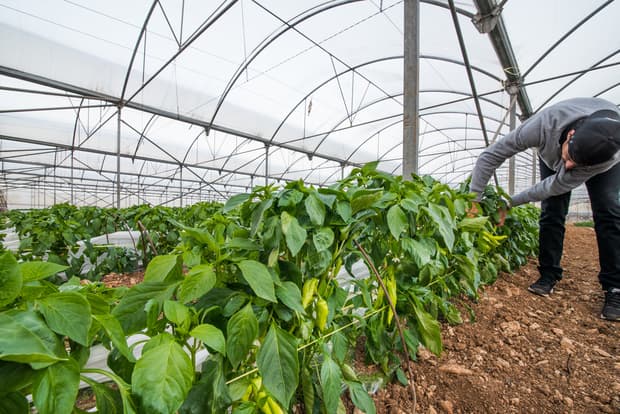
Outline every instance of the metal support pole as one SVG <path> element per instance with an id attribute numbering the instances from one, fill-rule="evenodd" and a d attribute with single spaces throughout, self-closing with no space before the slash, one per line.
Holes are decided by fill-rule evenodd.
<path id="1" fill-rule="evenodd" d="M 404 86 L 403 84 L 404 98 L 403 131 L 403 179 L 410 179 L 412 173 L 418 175 L 419 123 L 418 119 L 419 107 L 419 13 L 420 0 L 404 0 Z"/>
<path id="2" fill-rule="evenodd" d="M 179 189 L 179 199 L 180 207 L 183 207 L 183 168 L 181 164 L 179 167 L 180 180 Z"/>
<path id="3" fill-rule="evenodd" d="M 269 145 L 266 144 L 265 147 L 265 186 L 269 185 L 268 184 L 269 168 Z"/>
<path id="4" fill-rule="evenodd" d="M 117 209 L 121 208 L 120 202 L 121 202 L 120 190 L 121 186 L 120 167 L 120 162 L 121 140 L 121 108 L 120 104 L 118 108 L 117 125 L 117 160 L 116 183 L 116 205 Z"/>
<path id="5" fill-rule="evenodd" d="M 515 174 L 516 170 L 515 161 L 515 156 L 512 156 L 509 160 L 509 173 L 508 180 L 509 178 L 508 189 L 509 195 L 514 195 L 515 191 Z M 512 132 L 516 127 L 516 105 L 511 105 L 510 114 L 509 127 Z"/>
<path id="6" fill-rule="evenodd" d="M 71 204 L 75 206 L 74 197 L 74 150 L 72 146 L 71 151 L 71 158 L 70 169 L 71 173 L 70 175 L 71 179 L 70 200 Z"/>

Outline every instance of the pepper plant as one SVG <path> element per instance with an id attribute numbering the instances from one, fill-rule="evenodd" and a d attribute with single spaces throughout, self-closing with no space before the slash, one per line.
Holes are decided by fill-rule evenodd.
<path id="1" fill-rule="evenodd" d="M 414 359 L 420 343 L 435 353 L 441 353 L 440 320 L 457 323 L 461 318 L 451 300 L 464 293 L 476 299 L 479 288 L 495 279 L 499 270 L 518 264 L 532 249 L 533 238 L 522 234 L 532 231 L 529 211 L 512 209 L 506 228 L 499 230 L 488 216 L 468 217 L 466 212 L 473 195 L 463 186 L 455 190 L 428 177 L 414 177 L 410 182 L 377 171 L 374 163 L 352 171 L 351 176 L 327 188 L 314 188 L 299 181 L 289 183 L 282 189 L 267 185 L 231 198 L 223 208 L 191 222 L 164 212 L 167 225 L 174 226 L 180 240 L 174 249 L 149 261 L 143 283 L 120 291 L 109 309 L 109 320 L 118 321 L 124 335 L 145 335 L 137 360 L 110 336 L 109 377 L 118 384 L 121 393 L 97 402 L 100 411 L 160 413 L 275 413 L 291 411 L 295 407 L 307 413 L 334 413 L 343 409 L 341 394 L 343 389 L 362 412 L 375 413 L 373 402 L 350 362 L 352 351 L 363 337 L 368 358 L 380 366 L 388 378 L 396 377 L 405 384 L 411 379 L 401 369 L 401 358 Z M 358 275 L 360 262 L 370 271 Z"/>

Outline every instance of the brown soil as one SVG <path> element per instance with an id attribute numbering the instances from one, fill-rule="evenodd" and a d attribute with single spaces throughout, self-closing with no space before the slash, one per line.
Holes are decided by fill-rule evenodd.
<path id="1" fill-rule="evenodd" d="M 111 273 L 107 275 L 102 278 L 102 282 L 108 287 L 116 287 L 125 286 L 129 287 L 139 283 L 143 281 L 144 277 L 144 271 L 137 271 L 131 273 L 123 274 L 115 273 Z"/>
<path id="2" fill-rule="evenodd" d="M 443 326 L 444 353 L 439 358 L 422 349 L 413 366 L 417 403 L 415 412 L 427 414 L 504 413 L 620 413 L 620 323 L 603 321 L 599 317 L 603 301 L 603 293 L 597 280 L 598 256 L 593 228 L 567 226 L 563 263 L 565 278 L 556 286 L 553 296 L 546 298 L 531 294 L 525 288 L 538 277 L 535 259 L 513 274 L 502 274 L 495 284 L 482 291 L 478 303 L 468 302 L 476 319 L 457 326 Z M 413 414 L 413 397 L 408 387 L 392 384 L 374 395 L 378 414 Z M 141 273 L 126 275 L 108 275 L 103 281 L 112 286 L 132 285 L 141 280 Z M 468 318 L 468 311 L 463 310 L 463 319 Z"/>
<path id="3" fill-rule="evenodd" d="M 620 323 L 604 321 L 599 318 L 604 296 L 597 279 L 598 255 L 593 228 L 567 226 L 563 263 L 565 277 L 556 287 L 552 296 L 545 298 L 531 294 L 525 288 L 538 277 L 535 259 L 513 274 L 505 274 L 481 293 L 478 303 L 471 304 L 476 320 L 457 326 L 443 326 L 444 353 L 438 358 L 427 352 L 420 352 L 419 361 L 413 365 L 417 400 L 416 413 L 620 413 Z M 392 385 L 376 394 L 377 413 L 413 413 L 412 395 L 407 387 Z"/>

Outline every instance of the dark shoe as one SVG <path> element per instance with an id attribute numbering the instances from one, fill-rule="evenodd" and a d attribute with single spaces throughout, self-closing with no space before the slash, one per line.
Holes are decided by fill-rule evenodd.
<path id="1" fill-rule="evenodd" d="M 541 276 L 537 281 L 528 287 L 528 290 L 533 293 L 538 295 L 548 297 L 553 291 L 553 289 L 557 282 L 557 280 L 549 276 Z"/>
<path id="2" fill-rule="evenodd" d="M 620 321 L 620 288 L 611 288 L 605 292 L 605 302 L 604 306 L 602 310 L 601 318 L 608 320 L 615 321 Z"/>

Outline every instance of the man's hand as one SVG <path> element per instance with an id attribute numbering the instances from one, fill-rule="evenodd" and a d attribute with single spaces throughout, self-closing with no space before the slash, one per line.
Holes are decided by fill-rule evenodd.
<path id="1" fill-rule="evenodd" d="M 480 207 L 478 202 L 473 201 L 471 206 L 466 212 L 467 217 L 472 218 L 478 216 L 481 212 Z M 497 226 L 499 227 L 504 226 L 507 213 L 507 207 L 502 207 L 498 209 L 498 221 Z"/>
<path id="2" fill-rule="evenodd" d="M 472 218 L 477 216 L 480 212 L 479 206 L 478 202 L 473 201 L 471 206 L 466 212 L 467 217 Z"/>
<path id="3" fill-rule="evenodd" d="M 506 208 L 503 208 L 503 207 L 498 210 L 499 218 L 497 225 L 499 227 L 503 226 L 504 225 L 507 213 L 507 212 Z"/>

